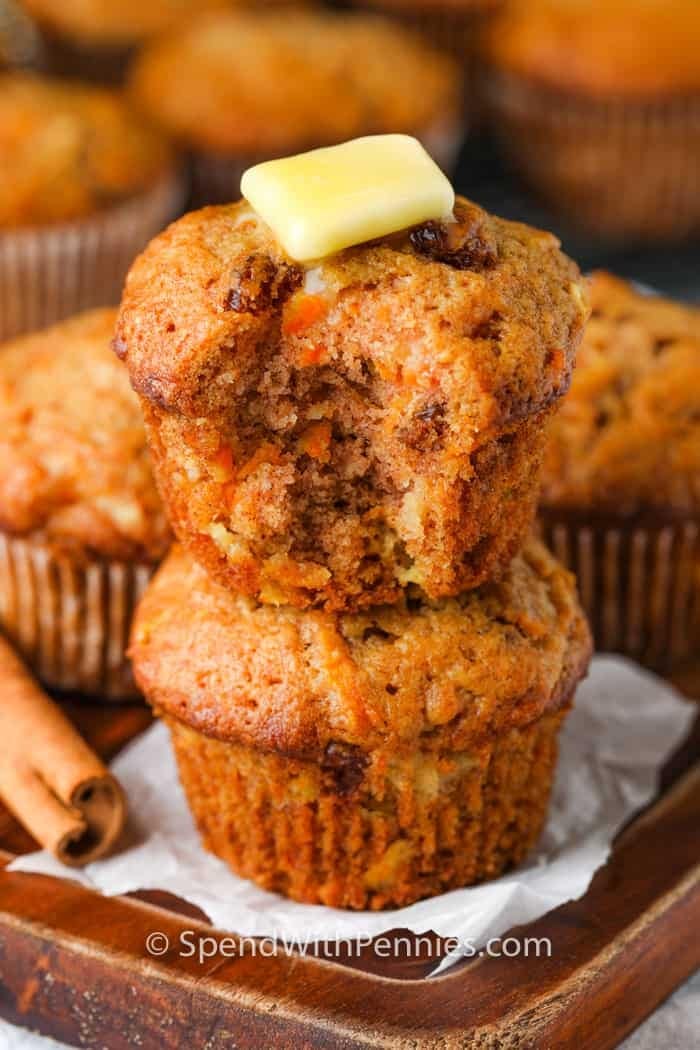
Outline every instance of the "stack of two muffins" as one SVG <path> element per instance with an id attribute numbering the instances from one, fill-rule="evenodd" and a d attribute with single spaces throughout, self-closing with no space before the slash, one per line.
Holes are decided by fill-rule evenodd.
<path id="1" fill-rule="evenodd" d="M 590 638 L 571 577 L 537 542 L 526 539 L 536 503 L 546 422 L 567 385 L 587 311 L 577 271 L 549 235 L 496 219 L 458 198 L 454 224 L 431 223 L 337 253 L 305 271 L 286 256 L 271 231 L 246 202 L 192 212 L 159 236 L 135 263 L 127 281 L 114 344 L 143 403 L 156 476 L 180 542 L 146 592 L 135 621 L 131 650 L 137 682 L 170 727 L 184 787 L 206 845 L 242 875 L 295 899 L 353 908 L 395 906 L 499 874 L 525 857 L 542 828 L 555 764 L 557 732 L 590 656 Z"/>

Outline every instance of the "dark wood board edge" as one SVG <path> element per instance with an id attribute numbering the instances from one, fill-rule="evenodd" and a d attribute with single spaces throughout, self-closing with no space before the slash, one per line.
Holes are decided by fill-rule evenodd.
<path id="1" fill-rule="evenodd" d="M 700 965 L 700 769 L 692 767 L 666 795 L 623 833 L 608 864 L 599 872 L 584 897 L 559 908 L 526 928 L 527 936 L 551 938 L 553 958 L 480 959 L 436 979 L 410 982 L 392 980 L 312 958 L 243 956 L 203 967 L 174 953 L 156 963 L 145 955 L 145 936 L 154 929 L 165 931 L 175 945 L 181 932 L 198 924 L 129 899 L 104 897 L 64 880 L 7 872 L 0 873 L 0 1015 L 76 1045 L 113 1050 L 138 1046 L 146 1050 L 279 1048 L 425 1047 L 431 1050 L 458 1048 L 607 1050 L 614 1047 Z M 223 936 L 204 926 L 207 935 Z"/>

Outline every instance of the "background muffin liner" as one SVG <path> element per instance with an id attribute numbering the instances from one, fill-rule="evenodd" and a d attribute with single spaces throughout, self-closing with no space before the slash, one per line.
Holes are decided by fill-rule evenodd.
<path id="1" fill-rule="evenodd" d="M 658 522 L 641 519 L 600 519 L 581 513 L 558 514 L 546 509 L 540 516 L 542 537 L 556 556 L 576 573 L 581 601 L 592 625 L 597 649 L 623 653 L 658 671 L 668 673 L 700 659 L 700 518 Z"/>
<path id="2" fill-rule="evenodd" d="M 603 239 L 649 241 L 682 239 L 700 230 L 700 96 L 653 102 L 618 101 L 606 102 L 574 97 L 515 76 L 491 72 L 486 89 L 494 127 L 517 168 L 540 195 L 576 226 Z"/>
<path id="3" fill-rule="evenodd" d="M 40 679 L 49 687 L 60 690 L 73 690 L 99 699 L 112 700 L 128 699 L 139 695 L 125 653 L 134 608 L 155 569 L 151 566 L 86 558 L 81 562 L 55 553 L 48 545 L 22 538 L 12 538 L 0 534 L 0 626 Z"/>
<path id="4" fill-rule="evenodd" d="M 42 68 L 50 74 L 61 77 L 68 77 L 105 85 L 119 85 L 123 82 L 131 61 L 137 51 L 137 47 L 128 45 L 84 42 L 72 39 L 53 32 L 45 26 L 41 29 L 42 57 Z"/>
<path id="5" fill-rule="evenodd" d="M 200 207 L 207 204 L 226 203 L 240 199 L 240 180 L 246 169 L 254 165 L 278 157 L 279 153 L 239 154 L 221 154 L 200 152 L 191 156 L 191 190 L 190 201 L 192 207 Z M 415 133 L 443 170 L 449 174 L 454 170 L 464 134 L 463 121 L 456 116 L 447 115 L 423 130 Z M 307 149 L 315 148 L 313 144 L 299 147 L 294 153 L 303 152 Z"/>
<path id="6" fill-rule="evenodd" d="M 0 341 L 44 327 L 66 317 L 92 307 L 118 302 L 126 273 L 134 257 L 146 244 L 178 211 L 182 198 L 181 181 L 176 175 L 172 175 L 160 180 L 151 190 L 83 220 L 46 226 L 0 230 Z"/>
<path id="7" fill-rule="evenodd" d="M 401 756 L 377 753 L 368 761 L 360 750 L 341 744 L 327 746 L 323 762 L 296 759 L 210 738 L 171 718 L 167 719 L 184 789 L 206 847 L 226 861 L 240 875 L 297 900 L 340 907 L 373 909 L 402 904 L 495 876 L 523 859 L 537 840 L 545 820 L 557 756 L 557 734 L 567 711 L 566 706 L 544 715 L 529 726 L 503 733 L 470 752 L 418 751 Z"/>

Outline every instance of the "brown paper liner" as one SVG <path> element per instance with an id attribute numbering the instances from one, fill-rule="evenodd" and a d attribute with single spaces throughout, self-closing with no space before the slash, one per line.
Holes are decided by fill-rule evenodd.
<path id="1" fill-rule="evenodd" d="M 700 231 L 700 95 L 653 102 L 619 100 L 607 102 L 576 97 L 531 83 L 525 78 L 493 72 L 488 80 L 487 93 L 495 130 L 518 171 L 550 205 L 586 232 L 605 239 L 646 241 L 683 239 Z"/>
<path id="2" fill-rule="evenodd" d="M 72 690 L 105 700 L 123 700 L 139 696 L 125 653 L 134 609 L 152 574 L 154 567 L 86 558 L 82 563 L 54 554 L 49 547 L 21 538 L 10 538 L 0 533 L 0 626 L 38 677 L 49 687 L 59 690 Z"/>
<path id="3" fill-rule="evenodd" d="M 232 155 L 208 153 L 197 153 L 191 157 L 191 207 L 200 207 L 207 204 L 226 203 L 240 199 L 240 183 L 243 173 L 251 166 L 272 159 L 279 155 L 261 153 L 242 155 Z M 464 124 L 461 118 L 449 115 L 434 122 L 416 135 L 443 170 L 449 174 L 455 167 L 465 131 Z M 314 148 L 314 143 L 300 148 L 295 153 Z"/>
<path id="4" fill-rule="evenodd" d="M 654 523 L 642 520 L 600 521 L 575 515 L 558 515 L 554 510 L 542 511 L 540 520 L 543 538 L 555 555 L 576 574 L 582 603 L 591 623 L 598 650 L 623 653 L 658 671 L 668 673 L 700 657 L 700 520 L 694 519 Z"/>
<path id="5" fill-rule="evenodd" d="M 55 33 L 46 27 L 41 32 L 45 71 L 52 75 L 82 80 L 105 85 L 120 85 L 124 80 L 130 64 L 137 51 L 136 46 L 81 43 Z"/>
<path id="6" fill-rule="evenodd" d="M 365 767 L 351 756 L 348 768 L 295 759 L 209 738 L 173 719 L 168 720 L 183 786 L 206 847 L 227 862 L 238 874 L 299 901 L 356 909 L 397 906 L 495 876 L 523 860 L 535 843 L 545 820 L 556 760 L 558 733 L 566 708 L 545 715 L 527 728 L 513 729 L 470 753 L 422 752 L 376 757 Z"/>
<path id="7" fill-rule="evenodd" d="M 11 811 L 41 844 L 69 866 L 81 866 L 107 853 L 117 841 L 125 823 L 126 801 L 120 785 L 80 736 L 58 707 L 37 685 L 5 639 L 0 639 L 0 796 Z"/>
<path id="8" fill-rule="evenodd" d="M 148 192 L 85 220 L 43 227 L 0 230 L 0 340 L 44 327 L 73 314 L 92 307 L 118 302 L 126 273 L 134 257 L 146 244 L 177 212 L 183 196 L 179 177 L 169 175 Z"/>

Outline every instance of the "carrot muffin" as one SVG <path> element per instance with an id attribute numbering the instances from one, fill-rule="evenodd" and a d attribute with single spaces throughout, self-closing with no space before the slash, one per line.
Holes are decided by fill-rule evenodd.
<path id="1" fill-rule="evenodd" d="M 359 135 L 391 131 L 416 135 L 441 163 L 449 164 L 458 146 L 459 74 L 449 58 L 433 52 L 426 44 L 385 21 L 369 16 L 306 12 L 257 12 L 220 13 L 203 18 L 150 44 L 137 60 L 130 76 L 131 95 L 143 110 L 194 156 L 194 196 L 201 204 L 235 199 L 242 172 L 257 161 L 341 142 Z"/>
<path id="2" fill-rule="evenodd" d="M 592 317 L 581 348 L 572 387 L 552 425 L 545 459 L 542 515 L 548 540 L 560 556 L 577 569 L 584 603 L 594 623 L 598 644 L 603 648 L 621 650 L 664 670 L 700 653 L 700 309 L 642 294 L 628 283 L 599 272 L 591 280 Z"/>
<path id="3" fill-rule="evenodd" d="M 306 271 L 288 259 L 269 228 L 245 201 L 188 214 L 155 240 L 133 266 L 126 283 L 114 344 L 142 401 L 157 478 L 178 537 L 222 583 L 267 602 L 344 609 L 397 600 L 402 587 L 414 582 L 433 598 L 459 593 L 502 571 L 525 538 L 536 506 L 545 424 L 568 384 L 587 309 L 578 271 L 549 234 L 494 218 L 458 197 L 454 223 L 433 222 L 332 255 Z"/>
<path id="4" fill-rule="evenodd" d="M 23 6 L 41 29 L 51 71 L 60 75 L 80 76 L 99 81 L 117 81 L 122 77 L 134 49 L 152 36 L 167 30 L 202 12 L 236 6 L 236 0 L 21 0 Z M 270 4 L 275 0 L 250 0 Z"/>
<path id="5" fill-rule="evenodd" d="M 700 5 L 694 0 L 569 0 L 514 0 L 494 22 L 487 45 L 494 76 L 490 91 L 497 128 L 517 165 L 537 189 L 572 221 L 599 235 L 626 239 L 683 238 L 700 230 L 700 49 Z"/>
<path id="6" fill-rule="evenodd" d="M 47 685 L 113 697 L 131 696 L 135 688 L 124 654 L 133 606 L 169 542 L 169 533 L 152 477 L 138 402 L 130 388 L 127 375 L 109 348 L 116 310 L 102 308 L 0 346 L 0 624 Z"/>
<path id="7" fill-rule="evenodd" d="M 514 560 L 501 580 L 451 599 L 432 601 L 409 590 L 396 604 L 350 615 L 270 608 L 219 587 L 181 548 L 172 553 L 153 581 L 137 611 L 130 650 L 137 680 L 149 701 L 169 724 L 184 788 L 206 847 L 227 861 L 238 874 L 297 900 L 358 909 L 397 906 L 498 875 L 524 858 L 537 840 L 544 821 L 556 758 L 557 734 L 590 657 L 590 639 L 571 576 L 534 540 Z"/>
<path id="8" fill-rule="evenodd" d="M 134 255 L 172 214 L 177 196 L 172 157 L 160 134 L 148 126 L 114 93 L 76 83 L 57 81 L 24 73 L 0 73 L 0 337 L 4 338 L 48 323 L 76 310 L 117 299 L 124 275 Z"/>

